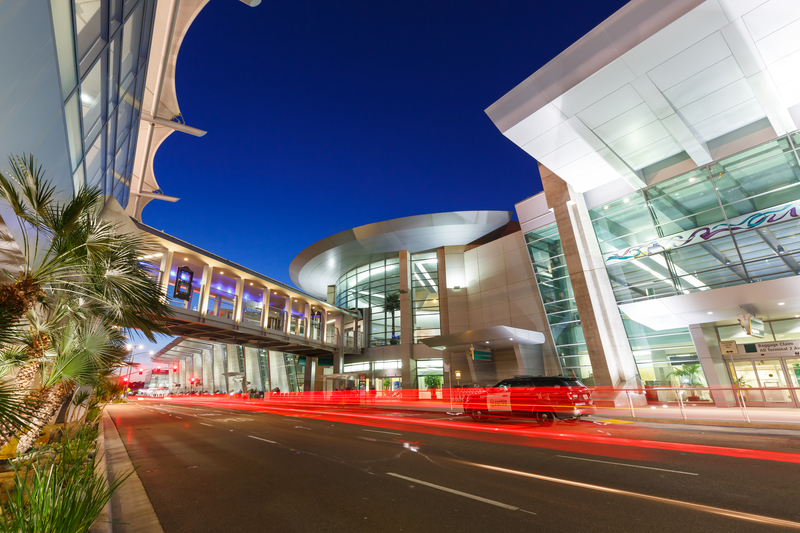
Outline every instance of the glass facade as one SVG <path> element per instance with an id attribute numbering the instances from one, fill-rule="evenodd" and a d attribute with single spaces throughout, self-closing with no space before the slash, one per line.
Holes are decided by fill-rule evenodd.
<path id="1" fill-rule="evenodd" d="M 438 271 L 438 261 L 436 252 L 412 254 L 411 259 L 411 284 L 413 331 L 413 343 L 419 343 L 423 339 L 441 335 Z"/>
<path id="2" fill-rule="evenodd" d="M 591 209 L 590 214 L 617 302 L 622 303 L 749 283 L 800 274 L 800 203 L 800 172 L 795 144 L 800 138 L 795 135 L 780 138 L 636 192 L 613 202 Z"/>
<path id="3" fill-rule="evenodd" d="M 380 346 L 400 343 L 401 315 L 399 307 L 399 258 L 391 258 L 361 266 L 340 277 L 336 284 L 336 305 L 347 309 L 371 309 L 371 320 L 369 336 L 369 346 Z"/>
<path id="4" fill-rule="evenodd" d="M 124 208 L 127 204 L 132 173 L 152 29 L 155 0 L 51 0 L 51 7 L 69 156 L 74 188 L 97 187 L 105 194 L 114 196 Z"/>
<path id="5" fill-rule="evenodd" d="M 800 200 L 800 173 L 796 148 L 797 134 L 777 139 L 646 188 L 614 201 L 591 209 L 590 214 L 617 303 L 625 303 L 713 289 L 800 274 L 800 219 L 797 214 Z M 623 316 L 628 337 L 642 380 L 662 385 L 675 384 L 674 369 L 699 363 L 688 329 L 653 331 Z M 742 337 L 739 325 L 729 327 L 731 339 Z M 720 336 L 729 339 L 725 327 L 720 327 Z"/>
<path id="6" fill-rule="evenodd" d="M 567 375 L 575 376 L 585 380 L 586 384 L 593 385 L 593 373 L 573 292 L 556 222 L 525 234 L 525 238 L 548 322 L 563 371 Z"/>

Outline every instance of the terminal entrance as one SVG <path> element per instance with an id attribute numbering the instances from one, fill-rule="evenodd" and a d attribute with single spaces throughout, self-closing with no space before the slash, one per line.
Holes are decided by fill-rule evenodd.
<path id="1" fill-rule="evenodd" d="M 728 364 L 731 375 L 732 383 L 740 390 L 747 406 L 757 407 L 800 407 L 800 361 L 799 357 L 774 357 L 735 361 Z"/>

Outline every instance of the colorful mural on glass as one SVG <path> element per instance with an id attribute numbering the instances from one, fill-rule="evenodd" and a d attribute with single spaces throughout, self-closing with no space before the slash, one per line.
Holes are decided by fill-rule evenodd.
<path id="1" fill-rule="evenodd" d="M 767 226 L 787 220 L 800 218 L 800 200 L 791 202 L 766 210 L 738 216 L 729 219 L 727 224 L 723 221 L 709 226 L 701 227 L 615 251 L 606 258 L 606 265 L 649 256 L 675 249 L 699 242 L 704 242 L 727 233 Z"/>

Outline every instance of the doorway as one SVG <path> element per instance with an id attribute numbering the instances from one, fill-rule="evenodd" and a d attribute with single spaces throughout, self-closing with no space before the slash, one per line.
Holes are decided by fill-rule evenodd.
<path id="1" fill-rule="evenodd" d="M 774 359 L 755 359 L 734 361 L 728 365 L 734 385 L 738 387 L 742 394 L 746 405 L 756 407 L 800 407 L 800 399 L 798 395 L 800 384 L 800 359 L 772 358 Z"/>

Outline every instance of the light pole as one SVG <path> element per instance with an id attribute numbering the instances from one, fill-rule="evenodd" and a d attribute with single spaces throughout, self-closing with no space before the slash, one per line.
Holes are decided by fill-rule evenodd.
<path id="1" fill-rule="evenodd" d="M 130 364 L 128 367 L 128 371 L 126 379 L 126 390 L 130 383 L 130 375 L 132 367 L 135 357 L 135 351 L 137 348 L 142 349 L 144 348 L 144 345 L 135 346 L 131 344 L 127 344 L 127 348 L 131 353 L 130 360 Z M 125 396 L 127 396 L 127 389 L 126 392 Z"/>

